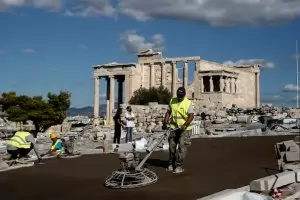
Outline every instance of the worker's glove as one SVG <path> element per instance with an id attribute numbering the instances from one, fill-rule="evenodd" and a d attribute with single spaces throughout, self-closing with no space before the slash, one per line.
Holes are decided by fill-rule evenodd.
<path id="1" fill-rule="evenodd" d="M 182 132 L 186 130 L 187 126 L 186 125 L 182 125 L 180 128 L 180 132 L 181 130 Z"/>
<path id="2" fill-rule="evenodd" d="M 162 126 L 162 130 L 166 130 L 167 128 L 167 124 L 164 123 Z"/>

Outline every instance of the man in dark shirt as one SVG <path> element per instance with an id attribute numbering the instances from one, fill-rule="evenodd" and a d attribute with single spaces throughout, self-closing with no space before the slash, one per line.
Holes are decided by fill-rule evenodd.
<path id="1" fill-rule="evenodd" d="M 120 144 L 121 133 L 121 129 L 123 125 L 121 121 L 121 118 L 122 110 L 123 109 L 119 108 L 118 109 L 114 117 L 113 116 L 115 126 L 115 130 L 113 142 L 114 143 Z"/>

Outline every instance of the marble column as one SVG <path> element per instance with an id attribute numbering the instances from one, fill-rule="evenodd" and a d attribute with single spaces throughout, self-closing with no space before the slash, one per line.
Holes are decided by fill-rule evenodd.
<path id="1" fill-rule="evenodd" d="M 155 87 L 155 66 L 153 64 L 149 64 L 150 68 L 150 88 L 153 87 Z"/>
<path id="2" fill-rule="evenodd" d="M 241 85 L 239 78 L 237 78 L 235 82 L 236 82 L 235 86 L 236 86 L 235 90 L 236 88 L 236 93 L 240 94 L 241 93 L 240 88 L 241 90 L 240 83 Z"/>
<path id="3" fill-rule="evenodd" d="M 225 91 L 226 93 L 230 93 L 230 85 L 229 78 L 227 77 L 225 77 Z"/>
<path id="4" fill-rule="evenodd" d="M 95 77 L 94 80 L 94 125 L 99 124 L 99 114 L 100 98 L 100 77 Z"/>
<path id="5" fill-rule="evenodd" d="M 113 113 L 115 106 L 115 80 L 114 76 L 110 76 L 109 79 L 110 77 L 110 97 L 109 112 L 109 123 L 112 124 L 113 122 Z"/>
<path id="6" fill-rule="evenodd" d="M 256 106 L 257 108 L 260 107 L 260 74 L 258 71 L 255 75 L 256 81 L 256 92 L 255 90 L 256 94 Z"/>
<path id="7" fill-rule="evenodd" d="M 110 112 L 110 108 L 109 110 L 110 106 L 110 80 L 109 82 L 110 78 L 108 77 L 106 77 L 107 88 L 106 93 L 106 121 L 109 122 Z"/>
<path id="8" fill-rule="evenodd" d="M 161 86 L 166 87 L 166 77 L 165 79 L 166 75 L 166 72 L 165 63 L 161 63 Z"/>
<path id="9" fill-rule="evenodd" d="M 220 76 L 220 92 L 224 92 L 224 86 L 225 88 L 224 80 L 223 76 Z"/>
<path id="10" fill-rule="evenodd" d="M 204 88 L 203 77 L 201 76 L 199 77 L 200 85 L 200 92 L 203 93 L 204 92 Z M 194 88 L 195 88 L 195 87 L 194 86 Z"/>
<path id="11" fill-rule="evenodd" d="M 210 92 L 213 92 L 214 90 L 213 77 L 214 76 L 210 76 L 209 83 L 210 81 Z"/>
<path id="12" fill-rule="evenodd" d="M 203 77 L 201 77 L 199 73 L 200 73 L 200 60 L 195 60 L 194 77 L 194 85 L 197 86 L 197 85 L 201 85 L 202 88 L 200 89 L 195 89 L 194 91 L 194 95 L 195 99 L 199 99 L 201 98 L 201 94 L 204 90 L 203 81 Z M 196 86 L 195 88 L 197 88 Z"/>
<path id="13" fill-rule="evenodd" d="M 234 89 L 235 93 L 238 93 L 238 88 L 237 84 L 238 80 L 239 79 L 235 78 L 235 82 Z"/>
<path id="14" fill-rule="evenodd" d="M 183 78 L 183 86 L 186 90 L 188 86 L 188 63 L 186 60 L 184 63 Z"/>
<path id="15" fill-rule="evenodd" d="M 131 82 L 133 81 L 132 75 L 125 75 L 125 94 L 124 99 L 125 97 L 125 103 L 127 104 L 132 96 L 133 96 L 133 84 L 135 84 Z"/>
<path id="16" fill-rule="evenodd" d="M 231 93 L 234 94 L 235 92 L 235 78 L 232 77 L 231 80 Z"/>
<path id="17" fill-rule="evenodd" d="M 177 68 L 176 66 L 176 62 L 172 62 L 172 87 L 171 85 L 172 91 L 172 96 L 176 96 L 177 84 L 177 79 L 176 72 Z"/>
<path id="18" fill-rule="evenodd" d="M 117 79 L 118 83 L 118 106 L 120 106 L 120 104 L 123 104 L 123 92 L 124 94 L 123 89 L 123 85 L 124 79 L 125 78 L 121 77 Z"/>

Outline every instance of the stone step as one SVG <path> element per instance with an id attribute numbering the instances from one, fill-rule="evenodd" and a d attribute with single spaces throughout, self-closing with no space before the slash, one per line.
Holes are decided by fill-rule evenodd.
<path id="1" fill-rule="evenodd" d="M 284 172 L 273 175 L 258 179 L 254 180 L 250 183 L 250 191 L 258 192 L 269 191 L 272 189 L 280 187 L 291 184 L 296 182 L 296 175 L 294 171 L 284 171 Z"/>

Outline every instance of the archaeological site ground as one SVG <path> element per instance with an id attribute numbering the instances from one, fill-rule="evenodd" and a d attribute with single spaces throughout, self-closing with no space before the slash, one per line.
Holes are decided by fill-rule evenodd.
<path id="1" fill-rule="evenodd" d="M 67 160 L 63 160 L 53 159 L 45 161 L 46 164 L 33 167 L 20 169 L 7 172 L 0 174 L 0 186 L 1 198 L 13 200 L 24 199 L 40 199 L 49 200 L 54 198 L 63 200 L 102 199 L 141 199 L 148 200 L 159 199 L 193 200 L 225 189 L 242 187 L 249 184 L 252 180 L 272 174 L 276 173 L 277 164 L 275 158 L 273 146 L 276 142 L 293 139 L 293 136 L 283 136 L 269 137 L 260 137 L 225 138 L 215 139 L 194 139 L 190 148 L 188 158 L 186 162 L 186 173 L 178 175 L 165 171 L 167 155 L 167 151 L 160 151 L 155 153 L 149 160 L 149 167 L 156 171 L 159 176 L 158 182 L 152 185 L 142 188 L 127 190 L 122 190 L 108 189 L 103 186 L 103 181 L 108 174 L 119 165 L 118 158 L 116 154 L 93 155 L 88 155 L 77 159 Z M 54 194 L 58 191 L 58 195 Z"/>

